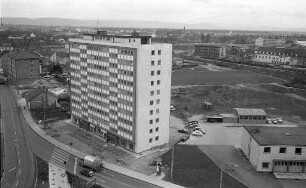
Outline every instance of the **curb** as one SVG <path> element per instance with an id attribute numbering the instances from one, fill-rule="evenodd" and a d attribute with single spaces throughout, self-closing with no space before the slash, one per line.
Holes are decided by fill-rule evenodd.
<path id="1" fill-rule="evenodd" d="M 30 112 L 22 107 L 17 100 L 17 105 L 22 113 L 27 123 L 34 132 L 35 132 L 41 137 L 47 141 L 51 144 L 79 158 L 82 158 L 88 155 L 80 151 L 70 147 L 60 142 L 53 138 L 46 135 L 44 131 L 41 130 L 41 129 L 32 118 L 31 114 L 27 115 L 26 113 L 30 113 Z M 126 176 L 132 178 L 154 185 L 162 187 L 171 188 L 181 188 L 183 187 L 172 183 L 161 180 L 151 179 L 151 177 L 131 170 L 112 164 L 104 161 L 104 167 L 108 169 L 118 173 Z M 11 91 L 14 95 L 15 99 L 19 100 L 18 99 L 15 93 L 11 87 L 9 87 Z"/>

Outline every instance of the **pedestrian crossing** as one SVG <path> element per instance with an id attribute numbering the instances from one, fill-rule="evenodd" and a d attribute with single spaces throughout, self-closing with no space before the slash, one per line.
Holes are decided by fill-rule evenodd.
<path id="1" fill-rule="evenodd" d="M 52 164 L 57 166 L 65 170 L 66 170 L 67 165 L 68 163 L 69 157 L 69 153 L 60 149 L 56 148 L 54 148 L 52 155 L 50 159 L 50 163 L 52 163 Z"/>

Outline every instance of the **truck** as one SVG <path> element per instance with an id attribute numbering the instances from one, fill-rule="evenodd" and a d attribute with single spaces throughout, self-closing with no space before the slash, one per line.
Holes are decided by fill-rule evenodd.
<path id="1" fill-rule="evenodd" d="M 81 164 L 82 166 L 90 169 L 94 171 L 99 171 L 103 168 L 103 164 L 101 159 L 97 157 L 89 155 L 87 155 L 82 159 L 81 160 Z"/>

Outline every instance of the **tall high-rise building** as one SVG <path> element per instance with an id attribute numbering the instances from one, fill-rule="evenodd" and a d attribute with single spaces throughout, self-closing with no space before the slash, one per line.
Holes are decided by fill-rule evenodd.
<path id="1" fill-rule="evenodd" d="M 71 91 L 71 106 L 72 120 L 83 128 L 95 132 L 112 143 L 119 145 L 137 153 L 167 144 L 169 141 L 169 127 L 170 105 L 171 81 L 172 51 L 172 44 L 152 43 L 150 36 L 141 36 L 135 32 L 131 35 L 110 35 L 105 31 L 98 31 L 97 34 L 84 34 L 82 39 L 73 38 L 69 39 L 70 45 Z"/>

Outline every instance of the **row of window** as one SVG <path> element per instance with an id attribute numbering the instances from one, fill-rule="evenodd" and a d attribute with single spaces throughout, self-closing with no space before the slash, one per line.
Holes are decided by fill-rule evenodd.
<path id="1" fill-rule="evenodd" d="M 157 80 L 156 83 L 158 85 L 160 85 L 161 81 L 159 80 Z M 151 86 L 154 86 L 154 81 L 151 81 Z"/>
<path id="2" fill-rule="evenodd" d="M 150 102 L 150 105 L 154 105 L 154 101 L 152 99 Z M 156 104 L 160 104 L 160 99 L 157 99 L 156 102 Z"/>
<path id="3" fill-rule="evenodd" d="M 156 73 L 156 75 L 160 75 L 161 74 L 161 70 L 157 70 Z M 151 76 L 154 76 L 154 71 L 151 71 Z"/>
<path id="4" fill-rule="evenodd" d="M 245 119 L 248 120 L 246 119 L 253 120 L 266 120 L 266 116 L 240 116 L 240 119 Z"/>
<path id="5" fill-rule="evenodd" d="M 152 50 L 151 53 L 151 55 L 155 55 L 155 50 Z M 157 54 L 160 55 L 161 55 L 161 50 L 157 50 Z"/>
<path id="6" fill-rule="evenodd" d="M 155 139 L 155 141 L 158 141 L 159 140 L 159 136 L 156 136 Z M 150 138 L 149 141 L 149 143 L 152 143 L 153 139 L 154 138 Z"/>
<path id="7" fill-rule="evenodd" d="M 155 130 L 155 132 L 158 132 L 159 131 L 159 127 L 156 127 Z M 153 133 L 153 129 L 151 129 L 150 128 L 149 133 Z"/>
<path id="8" fill-rule="evenodd" d="M 152 91 L 150 91 L 150 96 L 154 96 L 155 93 L 154 90 Z M 156 95 L 160 95 L 160 90 L 156 90 Z"/>
<path id="9" fill-rule="evenodd" d="M 151 61 L 151 66 L 154 66 L 155 65 L 155 61 Z M 157 65 L 161 65 L 161 60 L 158 60 L 157 63 Z"/>
<path id="10" fill-rule="evenodd" d="M 153 120 L 154 121 L 152 118 L 149 122 L 149 124 L 153 124 Z M 159 123 L 159 118 L 156 118 L 155 121 L 157 123 Z"/>
<path id="11" fill-rule="evenodd" d="M 160 113 L 160 109 L 159 108 L 155 110 L 155 113 L 158 114 Z M 153 115 L 154 114 L 154 110 L 150 110 L 150 115 Z"/>
<path id="12" fill-rule="evenodd" d="M 295 155 L 301 155 L 302 153 L 302 148 L 295 148 Z M 264 147 L 264 153 L 266 154 L 271 153 L 271 147 Z M 279 153 L 286 153 L 287 149 L 286 147 L 280 147 L 279 149 Z"/>

